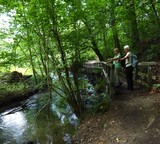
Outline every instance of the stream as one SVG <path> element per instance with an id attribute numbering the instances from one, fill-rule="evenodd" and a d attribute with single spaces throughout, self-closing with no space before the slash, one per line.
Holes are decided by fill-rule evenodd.
<path id="1" fill-rule="evenodd" d="M 26 100 L 22 101 L 2 112 L 1 111 L 0 118 L 0 144 L 33 144 L 31 143 L 40 144 L 71 144 L 71 137 L 74 133 L 78 120 L 76 116 L 71 110 L 69 106 L 64 103 L 66 102 L 59 102 L 55 97 L 51 100 L 48 94 L 46 93 L 42 93 L 40 94 L 36 94 Z"/>
<path id="2" fill-rule="evenodd" d="M 46 91 L 42 93 L 38 93 L 23 101 L 18 102 L 6 107 L 5 109 L 0 109 L 0 144 L 71 144 L 71 138 L 74 134 L 78 123 L 78 119 L 72 111 L 70 107 L 60 96 L 53 92 L 51 97 Z M 82 85 L 81 96 L 82 94 L 83 98 L 86 108 L 92 108 L 93 105 L 97 104 L 103 100 L 106 96 L 104 92 L 105 92 L 104 85 L 102 82 L 103 77 L 101 76 L 99 71 L 93 72 L 91 71 L 87 76 L 83 78 L 84 89 Z M 97 86 L 97 89 L 93 88 Z M 99 79 L 101 77 L 101 82 Z"/>

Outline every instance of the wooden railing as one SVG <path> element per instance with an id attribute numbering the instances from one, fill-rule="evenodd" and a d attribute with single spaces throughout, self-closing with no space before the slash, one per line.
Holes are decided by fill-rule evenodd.
<path id="1" fill-rule="evenodd" d="M 111 97 L 115 94 L 114 83 L 114 71 L 112 63 L 108 63 L 103 61 L 92 60 L 92 61 L 85 62 L 84 65 L 85 68 L 98 68 L 102 70 L 106 83 L 106 91 L 110 96 Z M 135 74 L 135 79 L 137 79 L 139 75 L 140 71 L 139 70 L 140 67 L 145 67 L 147 68 L 147 72 L 146 76 L 148 84 L 151 85 L 152 81 L 152 66 L 158 64 L 155 62 L 140 62 L 137 67 L 134 72 Z"/>
<path id="2" fill-rule="evenodd" d="M 97 68 L 102 70 L 105 80 L 106 84 L 106 91 L 109 95 L 110 97 L 114 96 L 115 92 L 114 85 L 114 77 L 113 79 L 114 75 L 113 66 L 111 63 L 109 63 L 102 61 L 92 60 L 94 61 L 85 62 L 84 65 L 85 68 Z"/>
<path id="3" fill-rule="evenodd" d="M 153 79 L 152 70 L 152 66 L 154 66 L 158 64 L 155 62 L 141 62 L 137 64 L 139 65 L 138 66 L 135 70 L 135 79 L 137 79 L 138 75 L 141 76 L 141 73 L 139 69 L 141 68 L 139 67 L 143 67 L 147 69 L 147 74 L 143 74 L 143 76 L 145 76 L 147 80 L 147 82 L 150 86 L 152 83 L 152 77 Z"/>

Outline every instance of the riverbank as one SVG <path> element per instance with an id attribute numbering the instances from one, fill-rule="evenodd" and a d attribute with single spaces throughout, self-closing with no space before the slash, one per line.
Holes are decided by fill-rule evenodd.
<path id="1" fill-rule="evenodd" d="M 34 94 L 39 92 L 45 89 L 45 85 L 43 83 L 41 84 L 36 85 L 33 79 L 32 78 L 28 78 L 26 82 L 26 80 L 15 82 L 10 82 L 2 80 L 2 78 L 0 78 L 0 108 L 2 108 L 15 102 L 17 102 L 27 98 L 33 95 Z"/>
<path id="2" fill-rule="evenodd" d="M 112 102 L 110 107 L 108 111 L 102 114 L 93 115 L 89 116 L 84 120 L 83 120 L 78 128 L 76 133 L 73 139 L 75 144 L 147 144 L 145 143 L 152 144 L 159 144 L 160 138 L 160 95 L 159 93 L 152 95 L 149 93 L 144 92 L 146 93 L 140 93 L 126 94 L 120 95 Z"/>
<path id="3" fill-rule="evenodd" d="M 30 96 L 34 94 L 39 92 L 41 89 L 40 87 L 31 85 L 26 87 L 27 86 L 25 86 L 21 83 L 17 84 L 3 84 L 3 89 L 0 85 L 0 108 L 7 105 L 7 104 L 17 101 L 22 100 L 29 97 Z"/>
<path id="4" fill-rule="evenodd" d="M 70 138 L 73 134 L 75 130 L 78 120 L 77 118 L 70 108 L 66 102 L 62 106 L 59 102 L 58 104 L 58 98 L 53 95 L 52 99 L 47 91 L 43 92 L 42 90 L 42 92 L 35 94 L 28 98 L 26 98 L 20 102 L 9 105 L 2 113 L 0 108 L 0 144 L 4 143 L 9 144 L 39 144 L 37 143 L 44 144 L 52 144 L 50 143 L 59 144 L 70 144 L 71 142 Z"/>

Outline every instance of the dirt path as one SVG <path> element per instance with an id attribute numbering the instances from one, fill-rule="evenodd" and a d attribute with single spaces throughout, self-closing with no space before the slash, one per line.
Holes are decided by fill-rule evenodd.
<path id="1" fill-rule="evenodd" d="M 78 128 L 76 136 L 74 137 L 75 141 L 74 143 L 81 144 L 160 144 L 160 94 L 157 94 L 151 95 L 148 93 L 141 93 L 137 94 L 135 93 L 133 94 L 127 94 L 119 96 L 116 100 L 113 101 L 110 108 L 108 112 L 91 117 L 83 121 L 79 128 Z"/>

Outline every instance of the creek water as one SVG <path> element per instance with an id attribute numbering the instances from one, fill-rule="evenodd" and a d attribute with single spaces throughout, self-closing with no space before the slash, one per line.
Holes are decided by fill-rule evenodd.
<path id="1" fill-rule="evenodd" d="M 37 94 L 26 100 L 20 102 L 14 106 L 13 106 L 2 112 L 1 111 L 0 118 L 0 144 L 28 144 L 32 142 L 36 144 L 69 144 L 71 143 L 71 139 L 70 139 L 74 132 L 77 124 L 78 120 L 76 116 L 71 110 L 69 106 L 65 104 L 65 102 L 60 101 L 55 98 L 50 99 L 49 95 L 46 93 L 40 93 L 42 94 Z"/>

